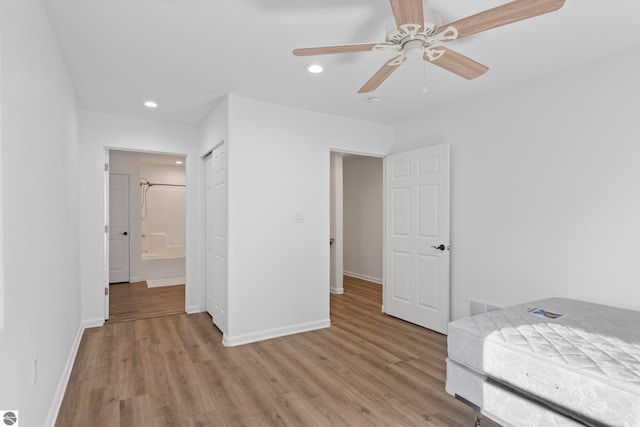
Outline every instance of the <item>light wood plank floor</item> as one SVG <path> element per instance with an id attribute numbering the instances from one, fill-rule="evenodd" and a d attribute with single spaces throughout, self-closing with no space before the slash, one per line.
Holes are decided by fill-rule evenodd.
<path id="1" fill-rule="evenodd" d="M 326 329 L 230 348 L 222 347 L 221 334 L 212 324 L 208 314 L 177 315 L 110 324 L 85 331 L 57 421 L 56 426 L 331 426 L 473 426 L 474 418 L 472 410 L 444 392 L 446 337 L 381 313 L 381 286 L 346 278 L 344 295 L 331 295 L 332 326 Z"/>
<path id="2" fill-rule="evenodd" d="M 140 319 L 184 313 L 185 311 L 185 284 L 181 285 L 151 288 L 147 288 L 146 281 L 131 283 L 115 284 L 109 285 L 109 318 L 108 323 L 112 323 Z"/>

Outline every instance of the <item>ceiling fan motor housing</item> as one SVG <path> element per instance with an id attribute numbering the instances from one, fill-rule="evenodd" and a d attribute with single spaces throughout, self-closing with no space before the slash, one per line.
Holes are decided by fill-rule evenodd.
<path id="1" fill-rule="evenodd" d="M 396 27 L 394 24 L 387 27 L 386 41 L 390 43 L 396 43 L 400 44 L 405 39 L 412 36 L 422 36 L 426 38 L 435 34 L 437 28 L 441 25 L 442 21 L 441 17 L 434 10 L 426 8 L 424 14 L 424 23 L 409 23 Z"/>
<path id="2" fill-rule="evenodd" d="M 425 49 L 436 42 L 435 33 L 442 21 L 440 16 L 436 12 L 431 9 L 425 9 L 424 14 L 424 23 L 409 23 L 394 27 L 386 34 L 386 41 L 399 46 L 407 58 L 421 58 Z"/>

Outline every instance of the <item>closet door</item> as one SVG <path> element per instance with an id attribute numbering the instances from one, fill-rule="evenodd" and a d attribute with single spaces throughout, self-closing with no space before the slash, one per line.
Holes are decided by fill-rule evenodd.
<path id="1" fill-rule="evenodd" d="M 205 168 L 206 174 L 205 191 L 206 204 L 205 208 L 206 224 L 206 309 L 213 318 L 213 323 L 225 334 L 227 333 L 228 321 L 227 304 L 228 306 L 227 289 L 228 284 L 227 276 L 227 171 L 226 144 L 222 143 L 214 148 L 212 152 L 205 157 Z"/>

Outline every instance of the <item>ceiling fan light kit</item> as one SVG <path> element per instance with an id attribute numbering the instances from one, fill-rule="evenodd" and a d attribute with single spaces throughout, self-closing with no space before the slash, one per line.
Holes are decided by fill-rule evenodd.
<path id="1" fill-rule="evenodd" d="M 558 10 L 564 5 L 565 0 L 516 0 L 441 26 L 441 17 L 434 11 L 423 6 L 423 0 L 390 0 L 396 26 L 387 32 L 385 42 L 293 49 L 294 56 L 304 56 L 371 51 L 392 51 L 399 54 L 384 64 L 360 89 L 358 93 L 372 92 L 401 65 L 409 59 L 420 58 L 466 79 L 475 79 L 488 71 L 487 67 L 441 44 L 484 31 Z"/>

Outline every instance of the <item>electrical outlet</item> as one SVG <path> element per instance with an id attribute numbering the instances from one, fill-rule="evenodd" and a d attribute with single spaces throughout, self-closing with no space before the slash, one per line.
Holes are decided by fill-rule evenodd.
<path id="1" fill-rule="evenodd" d="M 488 312 L 498 310 L 502 308 L 503 307 L 493 304 L 487 304 L 487 306 L 486 311 Z"/>
<path id="2" fill-rule="evenodd" d="M 296 212 L 294 218 L 294 222 L 297 223 L 304 223 L 304 213 L 300 212 Z"/>
<path id="3" fill-rule="evenodd" d="M 487 311 L 487 307 L 485 303 L 479 301 L 471 300 L 470 301 L 470 315 L 473 316 L 477 314 L 484 313 Z"/>
<path id="4" fill-rule="evenodd" d="M 32 369 L 32 385 L 36 385 L 37 384 L 38 376 L 38 359 L 36 356 L 33 360 Z"/>

